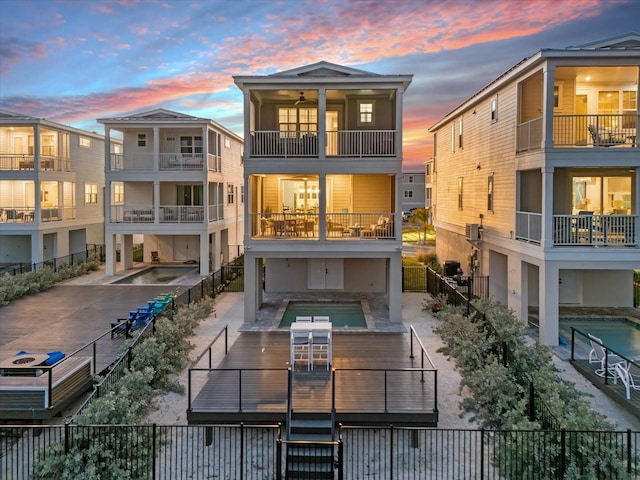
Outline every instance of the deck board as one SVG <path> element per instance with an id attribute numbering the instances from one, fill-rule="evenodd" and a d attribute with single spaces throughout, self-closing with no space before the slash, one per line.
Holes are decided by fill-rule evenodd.
<path id="1" fill-rule="evenodd" d="M 335 372 L 336 393 L 335 397 L 336 419 L 346 420 L 368 415 L 370 422 L 388 421 L 391 416 L 404 423 L 437 424 L 437 409 L 435 403 L 435 387 L 433 374 L 425 374 L 423 383 L 420 371 L 394 371 L 394 369 L 420 368 L 420 359 L 410 359 L 409 334 L 393 333 L 371 333 L 341 332 L 333 330 L 333 368 Z M 212 371 L 194 372 L 191 409 L 188 413 L 190 423 L 205 423 L 231 417 L 240 421 L 260 420 L 280 421 L 287 410 L 287 395 L 289 356 L 289 331 L 242 332 L 218 367 Z M 308 372 L 305 365 L 296 365 L 294 370 L 292 404 L 294 411 L 319 414 L 330 412 L 332 404 L 332 386 L 333 372 L 327 371 L 324 364 L 317 365 L 312 372 Z"/>

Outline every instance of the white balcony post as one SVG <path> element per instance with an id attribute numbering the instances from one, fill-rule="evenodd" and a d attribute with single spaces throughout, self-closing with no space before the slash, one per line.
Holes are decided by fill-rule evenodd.
<path id="1" fill-rule="evenodd" d="M 244 122 L 244 140 L 245 146 L 244 151 L 245 161 L 251 157 L 252 153 L 251 130 L 251 126 L 252 122 L 255 122 L 255 119 L 251 117 L 251 96 L 249 90 L 243 90 L 243 112 L 245 121 Z M 254 125 L 254 129 L 258 129 L 258 125 Z M 221 152 L 217 152 L 219 156 Z"/>
<path id="2" fill-rule="evenodd" d="M 539 306 L 539 343 L 542 345 L 553 346 L 557 346 L 559 341 L 559 317 L 558 313 L 559 305 L 559 269 L 551 262 L 544 262 L 540 265 L 539 284 L 540 299 Z"/>
<path id="3" fill-rule="evenodd" d="M 402 148 L 403 128 L 402 124 L 403 112 L 403 90 L 399 87 L 396 93 L 396 123 L 394 127 L 395 129 L 395 135 L 393 147 L 394 149 L 394 156 L 402 160 Z"/>
<path id="4" fill-rule="evenodd" d="M 154 135 L 153 144 L 153 171 L 159 171 L 159 162 L 160 144 L 159 127 L 153 127 L 153 137 Z"/>
<path id="5" fill-rule="evenodd" d="M 325 240 L 327 235 L 326 228 L 326 218 L 327 210 L 326 212 L 327 186 L 327 181 L 326 174 L 320 173 L 318 178 L 319 184 L 319 206 L 318 213 L 319 211 L 318 226 L 321 240 Z"/>
<path id="6" fill-rule="evenodd" d="M 41 145 L 40 136 L 41 132 L 40 127 L 37 123 L 34 127 L 34 170 L 39 172 L 41 163 L 40 156 L 40 143 Z M 36 197 L 36 202 L 40 201 Z"/>
<path id="7" fill-rule="evenodd" d="M 543 74 L 543 105 L 540 106 L 543 110 L 542 137 L 542 143 L 541 147 L 543 150 L 548 147 L 551 148 L 554 146 L 553 141 L 553 129 L 554 107 L 554 84 L 555 66 L 550 66 L 547 64 L 544 69 Z"/>
<path id="8" fill-rule="evenodd" d="M 318 146 L 318 156 L 323 159 L 326 155 L 326 137 L 327 133 L 326 120 L 326 88 L 320 88 L 318 95 L 318 132 L 317 136 Z"/>
<path id="9" fill-rule="evenodd" d="M 154 224 L 158 224 L 160 219 L 159 215 L 160 209 L 159 203 L 160 195 L 160 183 L 158 180 L 154 180 L 153 185 L 153 197 L 152 202 L 154 214 Z"/>
<path id="10" fill-rule="evenodd" d="M 553 246 L 553 194 L 553 180 L 554 168 L 547 166 L 542 169 L 542 221 L 541 228 L 542 246 L 543 248 Z"/>

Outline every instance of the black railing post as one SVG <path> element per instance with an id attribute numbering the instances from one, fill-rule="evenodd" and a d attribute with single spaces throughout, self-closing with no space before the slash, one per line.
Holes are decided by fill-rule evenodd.
<path id="1" fill-rule="evenodd" d="M 530 382 L 529 385 L 529 421 L 533 422 L 536 420 L 535 407 L 534 386 L 533 382 Z"/>
<path id="2" fill-rule="evenodd" d="M 403 265 L 401 268 L 402 282 L 402 286 L 401 291 L 404 292 L 405 292 L 405 269 Z"/>
<path id="3" fill-rule="evenodd" d="M 67 422 L 64 427 L 64 451 L 66 456 L 68 454 L 70 449 L 69 445 L 69 441 L 70 427 L 69 423 Z"/>
<path id="4" fill-rule="evenodd" d="M 228 326 L 225 326 L 225 330 L 224 328 L 225 334 L 225 356 L 228 352 Z"/>
<path id="5" fill-rule="evenodd" d="M 282 442 L 281 438 L 278 438 L 276 443 L 275 460 L 276 471 L 275 474 L 275 478 L 278 479 L 282 478 L 282 468 L 281 464 L 282 460 Z"/>
<path id="6" fill-rule="evenodd" d="M 152 467 L 151 476 L 152 480 L 155 480 L 156 476 L 156 451 L 157 427 L 156 423 L 153 423 L 152 428 L 152 462 L 151 469 Z"/>
<path id="7" fill-rule="evenodd" d="M 631 429 L 627 429 L 627 473 L 630 475 L 632 472 L 632 444 Z"/>
<path id="8" fill-rule="evenodd" d="M 239 400 L 238 398 L 239 406 L 239 412 L 242 412 L 242 369 L 240 369 L 238 370 L 239 374 Z"/>
<path id="9" fill-rule="evenodd" d="M 485 451 L 484 453 L 485 447 L 484 442 L 485 432 L 484 428 L 480 430 L 481 441 L 480 442 L 480 480 L 484 479 L 484 467 Z"/>
<path id="10" fill-rule="evenodd" d="M 388 413 L 388 394 L 387 375 L 387 371 L 385 368 L 384 373 L 384 409 L 385 413 Z"/>
<path id="11" fill-rule="evenodd" d="M 49 367 L 48 370 L 48 403 L 47 408 L 52 408 L 52 383 L 53 385 L 52 376 L 53 378 L 52 372 L 53 368 Z"/>
<path id="12" fill-rule="evenodd" d="M 393 463 L 394 455 L 394 427 L 392 423 L 390 426 L 390 450 L 389 459 L 390 463 L 389 468 L 390 480 L 394 480 L 394 461 Z M 385 410 L 386 412 L 386 407 Z"/>
<path id="13" fill-rule="evenodd" d="M 575 337 L 575 331 L 574 327 L 570 327 L 571 329 L 571 361 L 575 360 L 574 359 L 574 355 Z"/>
<path id="14" fill-rule="evenodd" d="M 562 428 L 561 433 L 561 450 L 560 454 L 561 458 L 560 459 L 559 478 L 565 478 L 565 472 L 566 468 L 565 464 L 566 446 L 566 430 Z"/>
<path id="15" fill-rule="evenodd" d="M 241 423 L 240 426 L 240 480 L 244 479 L 244 423 Z"/>
<path id="16" fill-rule="evenodd" d="M 192 388 L 192 369 L 189 369 L 188 372 L 188 411 L 191 411 L 192 403 L 191 405 L 192 396 L 191 398 Z"/>
<path id="17" fill-rule="evenodd" d="M 338 480 L 344 480 L 344 469 L 343 465 L 344 465 L 343 459 L 344 453 L 344 449 L 342 440 L 339 440 L 338 445 Z"/>
<path id="18" fill-rule="evenodd" d="M 97 356 L 97 350 L 96 341 L 94 341 L 92 345 L 93 366 L 93 372 L 91 373 L 95 374 L 97 370 L 96 362 Z"/>
<path id="19" fill-rule="evenodd" d="M 212 349 L 211 345 L 208 349 L 208 368 L 211 369 L 212 367 Z"/>

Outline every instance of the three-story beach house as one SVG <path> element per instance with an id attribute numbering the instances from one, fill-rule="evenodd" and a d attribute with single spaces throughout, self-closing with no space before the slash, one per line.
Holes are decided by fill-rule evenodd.
<path id="1" fill-rule="evenodd" d="M 558 345 L 559 307 L 564 305 L 622 307 L 633 307 L 633 269 L 640 269 L 640 150 L 638 146 L 638 86 L 640 75 L 640 34 L 628 34 L 615 38 L 575 47 L 542 50 L 512 67 L 432 126 L 435 152 L 432 167 L 434 191 L 433 210 L 438 239 L 436 250 L 439 259 L 459 261 L 467 274 L 489 276 L 490 295 L 515 311 L 525 323 L 530 318 L 540 323 L 540 343 Z"/>
<path id="2" fill-rule="evenodd" d="M 287 297 L 322 296 L 330 300 L 338 294 L 359 300 L 362 295 L 376 295 L 388 306 L 388 322 L 401 322 L 401 223 L 402 141 L 403 95 L 412 80 L 412 75 L 381 75 L 325 62 L 267 75 L 233 77 L 244 96 L 244 177 L 247 201 L 245 208 L 245 320 L 255 319 L 266 295 L 272 293 Z"/>
<path id="3" fill-rule="evenodd" d="M 105 144 L 103 136 L 50 121 L 0 109 L 0 264 L 26 264 L 35 265 L 56 259 L 67 259 L 74 262 L 74 254 L 82 255 L 87 250 L 87 244 L 104 244 L 104 201 L 103 197 L 104 177 L 103 165 Z M 120 142 L 112 142 L 109 147 L 115 152 L 120 148 Z"/>
<path id="4" fill-rule="evenodd" d="M 134 236 L 143 238 L 144 260 L 165 263 L 198 263 L 201 275 L 205 276 L 241 253 L 243 220 L 242 139 L 213 120 L 196 117 L 162 109 L 124 116 L 97 120 L 105 126 L 106 145 L 105 150 L 106 212 L 105 217 L 106 275 L 113 275 L 117 272 L 116 252 L 119 244 L 121 271 L 132 267 Z M 123 151 L 116 153 L 111 150 L 112 134 L 122 135 Z"/>

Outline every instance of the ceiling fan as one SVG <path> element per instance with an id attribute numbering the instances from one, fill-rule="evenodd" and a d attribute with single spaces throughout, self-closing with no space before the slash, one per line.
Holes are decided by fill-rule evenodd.
<path id="1" fill-rule="evenodd" d="M 304 95 L 304 92 L 300 92 L 300 95 L 298 99 L 295 103 L 295 105 L 308 102 L 313 102 L 313 100 L 307 100 Z"/>

